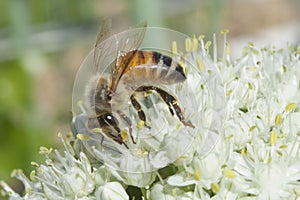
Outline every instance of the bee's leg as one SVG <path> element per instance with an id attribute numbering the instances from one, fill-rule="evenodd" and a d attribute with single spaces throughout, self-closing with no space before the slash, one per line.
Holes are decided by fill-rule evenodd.
<path id="1" fill-rule="evenodd" d="M 117 111 L 120 116 L 124 119 L 127 124 L 129 128 L 129 131 L 131 139 L 134 144 L 136 144 L 136 142 L 133 137 L 132 132 L 132 124 L 130 118 L 123 113 L 124 112 L 118 111 Z"/>
<path id="2" fill-rule="evenodd" d="M 131 95 L 130 99 L 133 106 L 136 110 L 138 113 L 139 119 L 143 121 L 145 126 L 148 128 L 151 128 L 149 127 L 151 126 L 147 125 L 146 118 L 144 111 L 143 111 L 141 106 L 139 102 L 138 102 L 134 96 L 134 95 L 135 94 Z"/>
<path id="3" fill-rule="evenodd" d="M 156 89 L 157 92 L 165 102 L 167 104 L 172 115 L 174 115 L 174 111 L 179 119 L 185 126 L 189 126 L 193 128 L 194 128 L 194 125 L 190 122 L 185 120 L 184 115 L 180 107 L 177 102 L 176 98 L 165 91 L 159 88 Z"/>
<path id="4" fill-rule="evenodd" d="M 105 122 L 108 124 L 108 125 L 113 127 L 118 134 L 116 135 L 110 133 L 110 137 L 115 141 L 121 145 L 124 144 L 124 146 L 128 149 L 129 149 L 127 145 L 124 141 L 120 133 L 121 133 L 121 131 L 118 125 L 118 123 L 115 117 L 114 118 L 113 116 L 114 120 L 109 120 Z"/>
<path id="5" fill-rule="evenodd" d="M 184 115 L 180 107 L 177 102 L 176 98 L 167 92 L 160 88 L 153 86 L 143 86 L 139 88 L 138 91 L 145 91 L 152 90 L 156 91 L 168 106 L 169 108 L 169 110 L 172 115 L 176 114 L 176 115 L 179 119 L 185 126 L 189 126 L 194 128 L 194 125 L 190 122 L 185 120 Z M 175 110 L 175 114 L 174 112 Z"/>
<path id="6" fill-rule="evenodd" d="M 113 140 L 121 145 L 124 144 L 124 145 L 128 150 L 129 148 L 125 142 L 123 140 L 120 134 L 116 135 L 118 136 L 111 134 L 109 134 L 110 136 Z"/>

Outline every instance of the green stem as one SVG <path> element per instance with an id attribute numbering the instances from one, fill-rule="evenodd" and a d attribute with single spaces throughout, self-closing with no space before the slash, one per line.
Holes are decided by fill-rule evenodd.
<path id="1" fill-rule="evenodd" d="M 143 195 L 144 199 L 145 200 L 147 200 L 147 189 L 145 188 L 141 188 L 141 191 Z"/>
<path id="2" fill-rule="evenodd" d="M 159 179 L 162 185 L 163 183 L 164 185 L 164 181 L 159 172 L 156 172 L 157 176 Z"/>

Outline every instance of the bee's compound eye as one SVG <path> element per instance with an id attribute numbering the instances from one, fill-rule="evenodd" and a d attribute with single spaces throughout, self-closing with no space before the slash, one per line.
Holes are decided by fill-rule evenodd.
<path id="1" fill-rule="evenodd" d="M 117 124 L 118 123 L 116 118 L 114 117 L 112 113 L 109 113 L 102 115 L 99 117 L 98 118 L 98 119 L 100 122 L 103 121 L 107 124 L 109 125 L 113 125 L 113 126 Z"/>
<path id="2" fill-rule="evenodd" d="M 120 132 L 120 128 L 118 126 L 118 121 L 116 117 L 114 117 L 112 113 L 107 113 L 103 115 L 102 114 L 99 118 L 98 116 L 98 120 L 99 122 L 101 127 L 106 127 L 106 128 L 110 127 L 115 130 L 115 131 L 119 133 Z"/>

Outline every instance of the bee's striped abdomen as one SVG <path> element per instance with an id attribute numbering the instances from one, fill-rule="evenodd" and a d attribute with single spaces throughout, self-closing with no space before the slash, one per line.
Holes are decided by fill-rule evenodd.
<path id="1" fill-rule="evenodd" d="M 183 68 L 179 63 L 175 61 L 170 57 L 154 51 L 145 51 L 138 50 L 127 53 L 122 59 L 125 60 L 122 62 L 127 64 L 126 65 L 123 76 L 125 76 L 127 80 L 127 83 L 134 81 L 137 83 L 152 83 L 170 84 L 182 82 L 186 79 Z"/>

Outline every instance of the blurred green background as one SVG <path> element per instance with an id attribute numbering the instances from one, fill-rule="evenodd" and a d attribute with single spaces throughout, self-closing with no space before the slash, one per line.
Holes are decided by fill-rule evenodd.
<path id="1" fill-rule="evenodd" d="M 57 132 L 68 133 L 71 117 L 71 98 L 73 82 L 77 70 L 87 53 L 92 49 L 97 33 L 101 17 L 106 16 L 113 19 L 113 32 L 123 30 L 140 22 L 147 21 L 149 26 L 159 26 L 174 29 L 187 34 L 206 34 L 208 37 L 224 28 L 230 29 L 230 40 L 234 55 L 239 56 L 239 49 L 250 41 L 256 41 L 263 45 L 271 43 L 281 45 L 288 41 L 296 44 L 299 40 L 299 0 L 257 0 L 253 1 L 239 0 L 213 0 L 209 1 L 199 0 L 128 0 L 44 0 L 0 0 L 0 179 L 5 181 L 21 192 L 22 188 L 16 180 L 10 178 L 11 171 L 16 168 L 22 168 L 27 175 L 32 169 L 30 165 L 31 161 L 42 162 L 42 157 L 37 154 L 40 146 L 53 147 L 59 148 L 60 144 L 57 138 Z"/>

